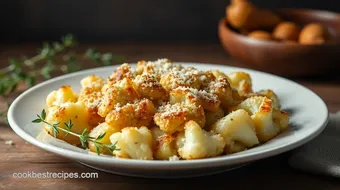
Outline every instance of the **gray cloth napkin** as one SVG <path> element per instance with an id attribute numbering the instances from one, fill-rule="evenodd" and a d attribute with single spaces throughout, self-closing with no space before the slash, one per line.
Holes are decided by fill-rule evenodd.
<path id="1" fill-rule="evenodd" d="M 289 164 L 294 168 L 308 172 L 316 174 L 329 175 L 329 176 L 340 177 L 340 112 L 334 114 L 330 114 L 330 119 L 328 124 L 323 132 L 318 136 L 306 144 L 294 150 L 292 155 L 289 160 Z"/>

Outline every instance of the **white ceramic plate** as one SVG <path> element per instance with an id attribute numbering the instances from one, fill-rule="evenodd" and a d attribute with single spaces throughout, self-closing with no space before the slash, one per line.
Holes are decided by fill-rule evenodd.
<path id="1" fill-rule="evenodd" d="M 316 94 L 304 87 L 296 83 L 286 79 L 269 74 L 256 71 L 232 67 L 206 64 L 182 63 L 188 66 L 192 66 L 203 70 L 218 69 L 224 72 L 240 71 L 241 70 L 248 72 L 252 76 L 254 90 L 267 89 L 273 89 L 278 95 L 281 100 L 282 108 L 291 114 L 289 129 L 277 137 L 262 145 L 242 152 L 213 158 L 194 160 L 172 161 L 147 161 L 124 159 L 118 159 L 107 156 L 99 156 L 91 154 L 84 150 L 70 145 L 62 141 L 56 139 L 46 134 L 43 129 L 42 125 L 30 123 L 45 106 L 45 97 L 53 90 L 57 89 L 62 85 L 71 85 L 78 93 L 80 89 L 80 81 L 83 77 L 94 74 L 104 77 L 108 77 L 113 71 L 115 67 L 106 67 L 88 70 L 66 75 L 52 79 L 35 86 L 23 93 L 14 101 L 9 110 L 8 117 L 10 125 L 17 134 L 30 143 L 43 149 L 79 162 L 90 167 L 118 174 L 143 177 L 171 178 L 182 177 L 188 177 L 206 175 L 232 169 L 257 160 L 279 154 L 297 147 L 307 142 L 319 134 L 324 128 L 328 121 L 328 111 L 326 105 Z"/>

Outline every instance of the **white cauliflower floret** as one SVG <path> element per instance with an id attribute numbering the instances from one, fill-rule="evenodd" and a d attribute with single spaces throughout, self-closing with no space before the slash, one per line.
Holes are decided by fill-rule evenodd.
<path id="1" fill-rule="evenodd" d="M 177 155 L 176 143 L 176 139 L 174 136 L 166 134 L 159 128 L 159 127 L 155 126 L 151 128 L 151 131 L 153 139 L 153 146 L 154 158 L 160 160 L 168 160 L 172 157 Z"/>
<path id="2" fill-rule="evenodd" d="M 242 151 L 247 148 L 249 148 L 259 143 L 259 141 L 256 135 L 254 123 L 248 113 L 244 109 L 239 109 L 229 114 L 216 122 L 211 128 L 215 132 L 221 134 L 225 141 L 225 153 L 232 153 Z"/>
<path id="3" fill-rule="evenodd" d="M 110 144 L 110 136 L 115 133 L 118 132 L 120 132 L 120 128 L 115 128 L 110 126 L 106 123 L 104 122 L 93 128 L 89 134 L 90 137 L 96 138 L 101 135 L 105 133 L 105 136 L 101 139 L 96 141 L 103 144 Z M 97 151 L 96 148 L 95 144 L 93 142 L 89 142 L 88 145 L 90 151 L 95 152 Z M 105 147 L 101 148 L 103 149 L 99 149 L 100 153 L 109 154 L 109 149 Z"/>
<path id="4" fill-rule="evenodd" d="M 203 158 L 214 157 L 219 155 L 223 153 L 223 149 L 225 144 L 225 142 L 221 135 L 217 134 L 213 134 L 205 131 L 194 121 L 190 121 L 185 124 L 185 131 L 179 134 L 177 140 L 178 154 L 184 159 L 198 159 Z"/>
<path id="5" fill-rule="evenodd" d="M 111 143 L 113 144 L 117 143 L 116 146 L 119 150 L 116 150 L 113 152 L 117 157 L 126 158 L 145 160 L 152 160 L 153 158 L 152 145 L 152 137 L 151 133 L 149 129 L 145 127 L 135 128 L 137 127 L 126 127 L 120 132 L 112 134 L 110 138 Z"/>
<path id="6" fill-rule="evenodd" d="M 68 102 L 59 106 L 55 106 L 48 109 L 47 112 L 46 121 L 53 124 L 58 123 L 59 123 L 58 126 L 62 128 L 67 129 L 64 123 L 69 123 L 70 120 L 72 120 L 73 126 L 71 129 L 71 131 L 78 134 L 82 134 L 85 128 L 89 131 L 93 128 L 88 124 L 89 115 L 86 108 L 85 104 L 82 102 L 78 102 L 74 103 L 72 102 Z M 70 144 L 79 145 L 80 141 L 78 137 L 72 135 L 68 135 L 65 137 L 66 133 L 61 130 L 60 129 L 58 135 L 57 133 L 57 138 L 64 140 Z M 47 125 L 45 125 L 45 129 L 50 135 L 54 135 L 51 127 Z"/>
<path id="7" fill-rule="evenodd" d="M 274 119 L 273 116 L 273 109 L 272 102 L 269 98 L 261 96 L 254 96 L 249 98 L 248 98 L 236 106 L 232 108 L 232 110 L 243 109 L 247 111 L 251 117 L 255 124 L 255 126 L 256 132 L 258 137 L 261 142 L 265 142 L 273 138 L 279 134 L 281 130 L 287 128 L 288 124 L 288 121 L 286 122 L 281 122 L 280 117 L 277 118 L 279 119 Z M 287 114 L 281 118 L 288 120 L 288 116 Z"/>
<path id="8" fill-rule="evenodd" d="M 48 95 L 46 99 L 46 103 L 47 107 L 58 106 L 64 103 L 69 102 L 77 102 L 78 98 L 78 95 L 74 92 L 70 86 L 61 86 L 57 91 L 53 91 Z"/>

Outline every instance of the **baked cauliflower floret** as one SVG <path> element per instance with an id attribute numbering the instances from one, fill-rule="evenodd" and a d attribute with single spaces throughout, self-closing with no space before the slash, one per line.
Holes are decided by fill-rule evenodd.
<path id="1" fill-rule="evenodd" d="M 86 87 L 80 91 L 79 97 L 78 101 L 84 102 L 85 105 L 89 114 L 89 119 L 88 121 L 89 125 L 93 126 L 93 127 L 98 125 L 98 124 L 103 122 L 105 118 L 100 116 L 98 113 L 98 108 L 101 102 L 102 95 L 101 91 L 95 91 L 91 88 L 90 87 Z"/>
<path id="2" fill-rule="evenodd" d="M 103 117 L 104 117 L 114 108 L 116 104 L 124 105 L 128 103 L 132 103 L 140 97 L 138 93 L 136 91 L 133 83 L 131 79 L 127 78 L 124 78 L 124 79 L 117 82 L 111 86 L 107 88 L 107 90 L 103 93 L 103 97 L 100 105 L 98 109 L 98 114 Z"/>
<path id="3" fill-rule="evenodd" d="M 266 90 L 261 90 L 257 92 L 249 94 L 248 96 L 250 97 L 253 96 L 264 96 L 272 100 L 272 104 L 275 109 L 280 109 L 281 107 L 280 101 L 278 97 L 274 91 L 268 89 Z"/>
<path id="4" fill-rule="evenodd" d="M 200 105 L 206 110 L 212 111 L 216 111 L 219 107 L 220 103 L 221 103 L 217 96 L 218 95 L 211 94 L 207 92 L 204 90 L 200 90 L 192 88 L 184 87 L 178 87 L 170 92 L 170 97 L 169 101 L 171 104 L 180 103 L 184 103 Z"/>
<path id="5" fill-rule="evenodd" d="M 148 126 L 151 122 L 156 111 L 156 109 L 151 101 L 147 99 L 143 99 L 132 104 L 129 103 L 121 107 L 117 104 L 115 108 L 106 116 L 105 121 L 106 123 L 112 127 L 121 129 L 125 127 L 135 127 Z"/>
<path id="6" fill-rule="evenodd" d="M 205 111 L 206 122 L 205 127 L 206 128 L 208 128 L 220 119 L 224 117 L 225 116 L 224 113 L 223 109 L 220 107 L 215 111 L 213 112 L 209 111 Z"/>
<path id="7" fill-rule="evenodd" d="M 280 132 L 281 132 L 287 129 L 288 128 L 289 120 L 289 116 L 287 112 L 281 110 L 273 109 L 273 121 L 275 125 L 279 126 L 280 130 Z"/>
<path id="8" fill-rule="evenodd" d="M 92 128 L 88 123 L 88 119 L 89 115 L 83 102 L 77 102 L 75 103 L 71 102 L 67 102 L 59 106 L 55 106 L 48 109 L 47 112 L 46 121 L 52 124 L 60 123 L 57 125 L 61 128 L 67 129 L 64 123 L 69 123 L 70 120 L 72 120 L 73 126 L 71 129 L 71 131 L 78 134 L 82 134 L 82 133 L 86 128 L 89 132 Z M 57 133 L 57 138 L 61 139 L 71 144 L 75 145 L 79 145 L 80 141 L 78 137 L 72 135 L 68 135 L 65 137 L 66 133 L 61 130 L 60 129 L 58 135 Z M 45 125 L 45 129 L 50 135 L 54 135 L 51 127 L 47 125 Z"/>
<path id="9" fill-rule="evenodd" d="M 110 139 L 110 137 L 113 133 L 120 132 L 120 128 L 115 128 L 110 126 L 106 123 L 104 122 L 93 128 L 89 134 L 90 137 L 96 138 L 101 135 L 105 133 L 105 136 L 101 139 L 96 141 L 103 144 L 111 144 Z M 97 149 L 94 143 L 92 142 L 88 142 L 88 146 L 91 152 L 97 152 Z M 103 148 L 99 148 L 99 152 L 102 153 L 106 154 L 110 154 L 109 149 L 106 147 L 101 147 Z"/>
<path id="10" fill-rule="evenodd" d="M 246 111 L 242 109 L 231 112 L 231 113 L 219 120 L 210 127 L 215 132 L 221 134 L 225 141 L 225 153 L 232 153 L 242 151 L 247 148 L 249 148 L 259 143 L 259 141 L 256 135 L 255 127 L 254 123 L 252 119 Z"/>
<path id="11" fill-rule="evenodd" d="M 153 74 L 144 73 L 140 75 L 135 76 L 134 83 L 136 87 L 137 92 L 139 93 L 141 97 L 146 98 L 148 98 L 152 100 L 165 100 L 167 97 L 167 93 L 166 91 L 159 82 L 159 81 L 155 75 Z"/>
<path id="12" fill-rule="evenodd" d="M 82 79 L 80 83 L 81 83 L 82 89 L 89 88 L 93 90 L 91 91 L 96 91 L 96 92 L 100 91 L 103 86 L 105 83 L 104 79 L 98 76 L 94 75 L 89 75 L 91 76 L 88 76 Z"/>
<path id="13" fill-rule="evenodd" d="M 224 108 L 228 108 L 230 106 L 235 104 L 235 101 L 234 101 L 232 88 L 231 88 L 227 78 L 225 77 L 219 77 L 214 81 L 210 82 L 204 89 L 208 92 L 217 95 L 221 103 Z"/>
<path id="14" fill-rule="evenodd" d="M 163 58 L 164 59 L 159 59 L 155 61 L 145 61 L 143 60 L 138 62 L 136 70 L 137 74 L 147 73 L 157 75 L 155 76 L 159 77 L 164 74 L 168 73 L 172 71 L 176 71 L 181 70 L 183 69 L 182 65 L 172 63 L 169 59 Z"/>
<path id="15" fill-rule="evenodd" d="M 232 87 L 236 89 L 239 93 L 239 94 L 243 96 L 247 94 L 252 92 L 252 82 L 251 78 L 249 74 L 244 72 L 232 72 L 227 75 L 228 77 L 228 79 Z"/>
<path id="16" fill-rule="evenodd" d="M 223 153 L 223 149 L 225 144 L 224 140 L 221 135 L 217 134 L 210 133 L 204 130 L 194 121 L 190 121 L 185 124 L 185 131 L 180 133 L 177 138 L 177 142 L 178 152 L 180 156 L 184 159 L 198 159 L 203 158 L 214 157 L 219 155 Z"/>
<path id="17" fill-rule="evenodd" d="M 216 78 L 213 73 L 213 71 L 200 71 L 199 73 L 200 89 L 205 89 L 205 87 L 206 87 L 212 82 L 216 80 Z"/>
<path id="18" fill-rule="evenodd" d="M 160 83 L 163 87 L 164 88 L 169 92 L 174 89 L 178 87 L 189 87 L 193 88 L 198 89 L 200 88 L 199 71 L 196 70 L 191 68 L 187 68 L 177 71 L 172 71 L 166 74 L 161 76 Z"/>
<path id="19" fill-rule="evenodd" d="M 160 106 L 157 112 L 154 117 L 154 120 L 155 124 L 159 126 L 161 130 L 169 134 L 175 133 L 175 132 L 184 130 L 184 125 L 187 121 L 192 120 L 196 121 L 202 128 L 205 124 L 205 117 L 204 110 L 202 106 L 197 106 L 194 104 L 175 103 L 177 104 L 170 105 L 172 104 L 167 104 L 163 106 Z"/>
<path id="20" fill-rule="evenodd" d="M 139 127 L 141 128 L 133 127 L 126 127 L 120 132 L 115 133 L 111 135 L 110 140 L 112 144 L 118 143 L 116 144 L 116 148 L 120 149 L 113 152 L 117 157 L 126 158 L 145 160 L 152 160 L 153 158 L 152 145 L 152 135 L 149 129 L 145 127 Z"/>
<path id="21" fill-rule="evenodd" d="M 155 159 L 162 160 L 168 160 L 172 157 L 177 155 L 176 143 L 176 139 L 174 136 L 166 134 L 157 126 L 155 126 L 150 129 L 152 134 L 153 140 L 153 155 Z"/>
<path id="22" fill-rule="evenodd" d="M 123 64 L 115 70 L 112 74 L 108 79 L 108 83 L 114 84 L 115 83 L 119 81 L 125 79 L 123 78 L 128 78 L 132 79 L 134 78 L 136 74 L 134 69 L 131 68 L 129 64 L 125 63 Z"/>
<path id="23" fill-rule="evenodd" d="M 69 102 L 77 102 L 78 99 L 78 95 L 72 90 L 71 86 L 61 86 L 57 91 L 53 91 L 49 93 L 46 99 L 46 103 L 47 107 L 58 106 L 64 103 Z"/>
<path id="24" fill-rule="evenodd" d="M 278 135 L 281 130 L 281 127 L 280 128 L 281 123 L 280 119 L 274 120 L 273 117 L 273 109 L 272 102 L 269 98 L 261 96 L 255 96 L 248 98 L 236 106 L 232 108 L 232 110 L 243 109 L 247 111 L 253 120 L 255 124 L 255 126 L 256 132 L 258 137 L 261 142 L 265 142 L 273 138 L 277 135 Z M 285 119 L 287 118 L 285 117 L 281 117 Z M 282 128 L 285 128 L 285 126 L 283 127 Z M 285 123 L 287 122 L 282 122 Z"/>

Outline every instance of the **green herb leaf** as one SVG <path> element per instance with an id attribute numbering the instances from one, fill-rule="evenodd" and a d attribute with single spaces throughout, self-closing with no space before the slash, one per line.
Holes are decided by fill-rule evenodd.
<path id="1" fill-rule="evenodd" d="M 46 116 L 46 112 L 44 108 L 41 113 L 41 116 L 42 120 L 45 120 Z"/>
<path id="2" fill-rule="evenodd" d="M 96 141 L 103 139 L 103 138 L 106 134 L 106 132 L 104 132 L 104 133 L 99 135 L 96 139 Z"/>
<path id="3" fill-rule="evenodd" d="M 31 122 L 36 123 L 41 123 L 43 121 L 39 118 L 36 119 Z"/>

